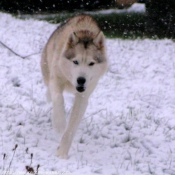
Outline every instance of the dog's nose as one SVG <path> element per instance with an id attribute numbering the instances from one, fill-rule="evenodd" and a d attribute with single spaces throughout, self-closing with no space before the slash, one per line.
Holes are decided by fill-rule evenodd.
<path id="1" fill-rule="evenodd" d="M 77 81 L 78 85 L 84 85 L 86 81 L 87 80 L 83 77 L 78 77 Z"/>

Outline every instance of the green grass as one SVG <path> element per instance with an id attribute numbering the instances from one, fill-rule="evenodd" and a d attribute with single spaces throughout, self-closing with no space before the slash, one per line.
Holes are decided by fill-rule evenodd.
<path id="1" fill-rule="evenodd" d="M 110 14 L 95 14 L 91 15 L 97 22 L 104 33 L 108 38 L 127 38 L 125 39 L 136 38 L 141 37 L 141 38 L 145 37 L 145 31 L 144 33 L 145 25 L 145 17 L 144 13 L 112 13 Z M 75 15 L 75 13 L 63 13 L 59 15 L 55 15 L 54 17 L 49 16 L 43 19 L 51 23 L 59 23 Z"/>
<path id="2" fill-rule="evenodd" d="M 153 28 L 152 22 L 148 24 L 147 25 L 148 20 L 147 16 L 143 13 L 128 13 L 124 12 L 126 13 L 120 13 L 100 14 L 91 14 L 91 15 L 97 22 L 104 33 L 108 38 L 118 38 L 127 39 L 146 38 L 150 38 L 154 39 L 161 38 L 174 38 L 175 33 L 173 30 L 171 31 L 166 30 L 165 26 L 156 26 L 154 32 L 153 32 L 149 30 Z M 81 12 L 76 13 L 72 13 L 62 12 L 63 13 L 55 14 L 45 14 L 41 17 L 43 18 L 37 17 L 36 18 L 38 19 L 47 21 L 54 24 L 62 22 L 67 19 L 81 13 Z"/>
<path id="3" fill-rule="evenodd" d="M 129 38 L 136 38 L 140 37 L 143 38 L 144 36 L 144 31 L 145 15 L 142 13 L 120 13 L 116 14 L 112 13 L 113 14 L 99 15 L 95 15 L 93 16 L 96 20 L 101 28 L 104 32 L 107 37 L 112 38 Z"/>

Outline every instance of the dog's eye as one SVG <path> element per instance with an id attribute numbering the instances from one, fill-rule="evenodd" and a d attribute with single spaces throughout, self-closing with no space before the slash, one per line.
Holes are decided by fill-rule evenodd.
<path id="1" fill-rule="evenodd" d="M 72 62 L 77 65 L 79 64 L 78 61 L 77 62 L 76 60 Z"/>
<path id="2" fill-rule="evenodd" d="M 92 66 L 96 63 L 92 62 L 88 64 L 90 65 L 88 66 Z"/>

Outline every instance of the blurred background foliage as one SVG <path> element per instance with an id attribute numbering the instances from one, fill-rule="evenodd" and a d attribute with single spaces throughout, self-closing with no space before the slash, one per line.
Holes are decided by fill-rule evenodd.
<path id="1" fill-rule="evenodd" d="M 175 0 L 24 0 L 17 0 L 13 1 L 9 0 L 0 0 L 0 10 L 3 11 L 15 14 L 58 14 L 53 16 L 49 16 L 41 19 L 43 19 L 53 23 L 59 23 L 65 20 L 69 17 L 82 13 L 89 13 L 86 11 L 91 11 L 109 9 L 120 8 L 126 8 L 130 7 L 133 3 L 138 2 L 145 3 L 146 12 L 136 13 L 111 13 L 105 14 L 99 13 L 92 13 L 91 15 L 95 18 L 106 35 L 111 38 L 117 37 L 128 38 L 135 38 L 139 37 L 144 38 L 144 37 L 159 38 L 175 38 Z"/>
<path id="2" fill-rule="evenodd" d="M 20 11 L 24 13 L 29 12 L 34 12 L 32 13 L 39 12 L 56 12 L 66 10 L 70 11 L 74 11 L 78 9 L 85 10 L 90 10 L 106 8 L 110 8 L 114 5 L 115 1 L 116 0 L 24 0 L 14 0 L 16 1 L 8 0 L 1 0 L 0 4 L 1 10 L 12 12 Z"/>

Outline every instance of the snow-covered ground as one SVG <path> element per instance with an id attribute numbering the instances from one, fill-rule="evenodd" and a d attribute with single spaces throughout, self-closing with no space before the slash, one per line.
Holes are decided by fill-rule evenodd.
<path id="1" fill-rule="evenodd" d="M 135 12 L 133 13 L 145 13 L 146 11 L 145 4 L 143 3 L 134 3 L 131 7 L 122 9 L 116 9 L 118 8 L 113 9 L 103 10 L 92 12 L 86 12 L 89 14 L 99 14 L 99 13 L 103 14 L 118 13 Z"/>
<path id="2" fill-rule="evenodd" d="M 56 149 L 59 145 L 60 136 L 53 132 L 50 119 L 52 111 L 51 104 L 46 103 L 45 94 L 45 88 L 43 83 L 39 64 L 41 51 L 51 33 L 57 26 L 46 22 L 32 20 L 20 20 L 0 12 L 0 41 L 5 44 L 14 51 L 23 57 L 28 55 L 35 54 L 24 59 L 16 55 L 0 44 L 0 174 L 4 175 L 8 173 L 8 169 L 16 175 L 21 174 L 26 174 L 26 168 L 32 167 L 36 173 L 37 169 L 37 165 L 41 165 L 38 170 L 40 175 L 49 174 L 54 174 L 89 175 L 93 174 L 114 175 L 175 175 L 175 43 L 170 40 L 153 40 L 145 39 L 129 40 L 115 39 L 107 40 L 108 57 L 110 62 L 109 68 L 91 97 L 88 108 L 75 137 L 70 151 L 68 160 L 62 160 L 55 156 Z M 68 114 L 70 113 L 73 97 L 66 94 L 66 109 Z M 18 147 L 14 149 L 16 144 Z"/>

